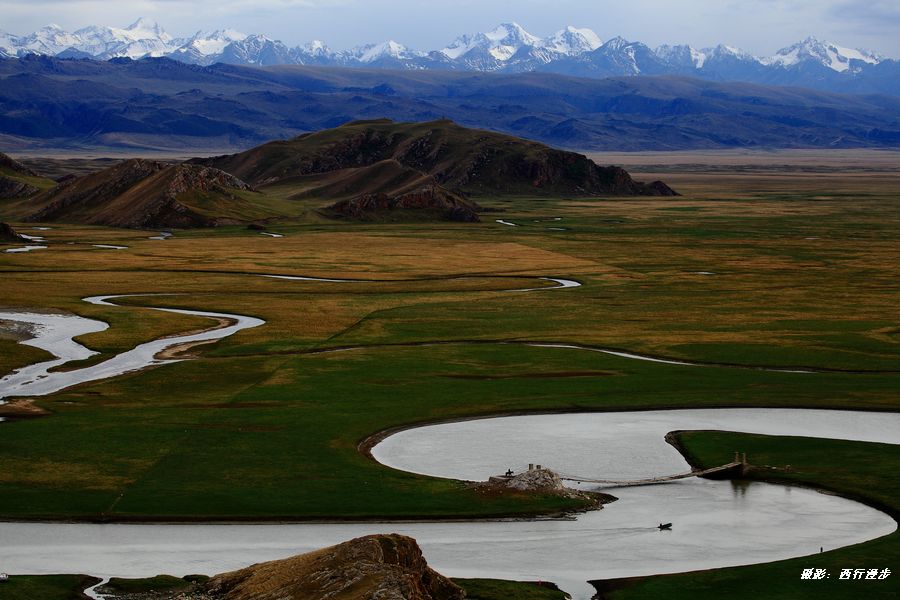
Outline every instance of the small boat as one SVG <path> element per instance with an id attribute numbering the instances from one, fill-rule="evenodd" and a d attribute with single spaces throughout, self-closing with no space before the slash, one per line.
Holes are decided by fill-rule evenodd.
<path id="1" fill-rule="evenodd" d="M 672 523 L 661 523 L 657 526 L 659 530 L 671 530 L 672 528 Z"/>

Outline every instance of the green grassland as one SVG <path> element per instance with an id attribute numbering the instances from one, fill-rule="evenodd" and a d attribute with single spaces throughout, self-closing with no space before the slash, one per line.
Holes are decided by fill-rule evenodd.
<path id="1" fill-rule="evenodd" d="M 0 598 L 7 600 L 81 600 L 87 597 L 82 594 L 84 589 L 100 582 L 100 579 L 81 575 L 46 575 L 42 576 L 26 575 L 13 575 L 6 581 L 0 583 Z"/>
<path id="2" fill-rule="evenodd" d="M 550 497 L 481 494 L 464 484 L 392 471 L 359 454 L 359 442 L 386 428 L 460 417 L 512 412 L 730 406 L 799 407 L 897 410 L 900 385 L 900 288 L 900 181 L 892 175 L 788 177 L 693 173 L 671 178 L 683 197 L 672 199 L 477 198 L 479 203 L 505 212 L 484 215 L 482 224 L 351 224 L 327 220 L 315 213 L 315 200 L 291 200 L 289 190 L 266 194 L 267 212 L 281 208 L 286 216 L 267 224 L 285 238 L 268 238 L 238 226 L 178 232 L 168 241 L 149 240 L 147 232 L 64 225 L 45 232 L 51 248 L 28 254 L 0 254 L 0 307 L 68 311 L 109 322 L 110 329 L 79 340 L 107 357 L 159 336 L 203 328 L 209 320 L 149 310 L 143 306 L 185 307 L 258 316 L 267 323 L 195 351 L 199 358 L 74 388 L 35 401 L 51 415 L 0 425 L 0 516 L 13 519 L 190 520 L 477 517 L 554 512 L 578 507 L 573 501 Z M 644 362 L 584 351 L 527 347 L 522 341 L 566 342 L 714 364 L 704 369 Z M 34 361 L 41 353 L 0 338 L 2 373 Z M 90 306 L 79 299 L 97 294 L 163 294 L 125 299 L 117 306 Z M 268 273 L 356 279 L 354 283 L 283 281 L 251 275 Z M 584 283 L 579 289 L 513 291 L 553 285 L 536 276 L 567 277 Z M 780 373 L 736 367 L 805 367 L 822 371 L 810 374 Z M 130 246 L 121 252 L 91 248 L 98 243 Z M 336 354 L 321 351 L 349 346 L 361 348 Z M 517 223 L 519 228 L 496 224 L 494 217 Z M 752 455 L 764 455 L 768 439 Z"/>

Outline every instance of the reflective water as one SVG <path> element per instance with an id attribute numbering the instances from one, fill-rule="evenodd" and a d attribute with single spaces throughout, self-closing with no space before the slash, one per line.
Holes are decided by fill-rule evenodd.
<path id="1" fill-rule="evenodd" d="M 36 338 L 21 343 L 39 346 L 57 356 L 56 360 L 39 363 L 19 370 L 0 380 L 0 398 L 15 396 L 37 396 L 50 394 L 77 384 L 113 377 L 149 366 L 177 362 L 177 359 L 160 359 L 155 356 L 167 348 L 183 344 L 221 339 L 242 330 L 264 324 L 263 320 L 248 316 L 200 311 L 152 307 L 147 309 L 232 321 L 230 325 L 208 331 L 159 339 L 147 342 L 95 365 L 69 371 L 48 372 L 49 368 L 57 366 L 69 361 L 89 357 L 95 353 L 72 341 L 72 337 L 93 331 L 101 331 L 109 327 L 106 323 L 82 318 L 73 315 L 39 316 L 46 317 L 41 323 L 35 322 L 35 315 L 14 312 L 0 313 L 0 319 L 36 324 L 40 327 Z M 98 296 L 83 299 L 88 303 L 100 305 L 113 305 L 109 300 L 123 296 Z"/>
<path id="2" fill-rule="evenodd" d="M 662 485 L 608 490 L 621 500 L 573 520 L 384 524 L 156 525 L 0 524 L 0 564 L 13 573 L 83 572 L 100 576 L 146 576 L 158 574 L 215 573 L 315 549 L 369 533 L 400 532 L 417 538 L 430 564 L 448 576 L 554 580 L 576 598 L 587 599 L 593 594 L 588 579 L 671 572 L 779 560 L 860 542 L 892 532 L 897 523 L 882 513 L 852 501 L 803 489 L 761 484 L 684 480 Z M 375 456 L 393 466 L 443 476 L 477 479 L 531 461 L 584 474 L 634 478 L 685 471 L 686 467 L 679 454 L 661 440 L 667 430 L 682 428 L 744 429 L 772 433 L 800 433 L 898 443 L 898 415 L 826 411 L 721 410 L 531 416 L 471 421 L 426 427 L 397 434 L 375 448 Z M 660 532 L 655 526 L 661 521 L 675 523 L 672 532 Z"/>

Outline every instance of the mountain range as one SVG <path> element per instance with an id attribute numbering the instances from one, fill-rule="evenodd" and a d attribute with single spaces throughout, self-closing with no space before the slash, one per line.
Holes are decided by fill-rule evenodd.
<path id="1" fill-rule="evenodd" d="M 778 51 L 774 56 L 758 57 L 726 44 L 700 49 L 687 45 L 664 45 L 654 48 L 618 37 L 603 41 L 593 30 L 570 26 L 544 39 L 531 34 L 515 23 L 504 23 L 490 31 L 461 36 L 440 49 L 418 52 L 392 40 L 335 52 L 320 40 L 293 47 L 260 34 L 249 35 L 233 30 L 201 31 L 188 38 L 174 38 L 153 22 L 142 18 L 125 28 L 89 26 L 70 33 L 53 24 L 28 35 L 18 36 L 0 31 L 0 58 L 21 57 L 31 54 L 99 60 L 167 57 L 186 63 L 204 66 L 220 63 L 249 66 L 308 65 L 392 69 L 518 73 L 536 71 L 595 78 L 641 75 L 683 75 L 718 81 L 734 81 L 808 87 L 827 91 L 900 94 L 900 62 L 868 50 L 850 48 L 811 37 Z"/>
<path id="2" fill-rule="evenodd" d="M 0 150 L 117 148 L 201 151 L 249 148 L 265 141 L 286 138 L 333 127 L 352 120 L 385 118 L 406 122 L 450 119 L 462 125 L 497 131 L 575 150 L 661 150 L 734 147 L 813 148 L 900 147 L 900 97 L 885 95 L 862 96 L 735 82 L 716 82 L 681 76 L 639 76 L 593 79 L 546 73 L 486 73 L 339 68 L 286 65 L 260 68 L 217 64 L 206 67 L 182 63 L 168 58 L 120 59 L 98 61 L 31 56 L 0 61 Z"/>

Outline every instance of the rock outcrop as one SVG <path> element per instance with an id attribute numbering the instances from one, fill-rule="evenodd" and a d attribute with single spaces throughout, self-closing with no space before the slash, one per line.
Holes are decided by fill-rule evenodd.
<path id="1" fill-rule="evenodd" d="M 586 492 L 565 486 L 559 475 L 550 469 L 542 468 L 530 468 L 526 471 L 509 476 L 499 476 L 491 477 L 488 482 L 474 485 L 487 491 L 500 492 L 506 490 L 511 491 L 560 496 L 575 499 L 588 501 L 593 508 L 600 508 L 604 504 L 615 501 L 617 497 L 597 492 Z"/>
<path id="2" fill-rule="evenodd" d="M 364 536 L 329 548 L 291 558 L 259 564 L 237 571 L 216 576 L 209 580 L 205 586 L 206 597 L 216 600 L 461 600 L 466 594 L 448 579 L 428 567 L 420 549 L 414 539 L 396 534 Z"/>
<path id="3" fill-rule="evenodd" d="M 27 183 L 0 174 L 0 199 L 9 199 L 26 198 L 38 194 L 41 190 Z"/>
<path id="4" fill-rule="evenodd" d="M 40 176 L 36 172 L 10 157 L 4 153 L 0 153 L 0 199 L 14 199 L 30 197 L 40 192 L 38 188 L 24 181 L 14 178 L 15 174 L 26 177 L 36 177 Z"/>
<path id="5" fill-rule="evenodd" d="M 382 193 L 374 194 L 365 194 L 355 198 L 338 202 L 328 207 L 324 213 L 334 216 L 359 220 L 390 220 L 399 216 L 405 211 L 415 211 L 422 218 L 432 217 L 440 220 L 462 222 L 479 222 L 478 205 L 439 186 L 429 186 L 394 196 Z"/>

